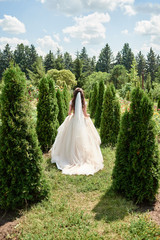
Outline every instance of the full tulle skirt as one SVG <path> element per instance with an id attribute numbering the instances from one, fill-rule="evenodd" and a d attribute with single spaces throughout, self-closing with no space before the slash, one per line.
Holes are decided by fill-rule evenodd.
<path id="1" fill-rule="evenodd" d="M 58 169 L 62 170 L 62 174 L 75 175 L 73 174 L 82 175 L 92 175 L 103 168 L 103 159 L 102 154 L 100 148 L 101 141 L 98 133 L 90 117 L 84 117 L 83 122 L 79 122 L 75 117 L 73 113 L 72 115 L 67 116 L 65 120 L 58 129 L 58 133 L 54 143 L 51 149 L 51 162 L 56 164 Z"/>

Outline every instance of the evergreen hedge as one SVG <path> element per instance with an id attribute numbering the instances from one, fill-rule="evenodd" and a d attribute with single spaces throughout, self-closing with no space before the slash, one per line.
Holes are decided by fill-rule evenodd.
<path id="1" fill-rule="evenodd" d="M 110 85 L 108 85 L 106 90 L 104 94 L 104 97 L 102 110 L 100 128 L 100 135 L 102 143 L 103 144 L 108 145 L 115 146 L 116 142 L 117 142 L 117 138 L 119 130 L 120 118 L 120 107 L 119 102 L 116 98 L 115 94 L 115 90 L 114 86 Z"/>
<path id="2" fill-rule="evenodd" d="M 157 111 L 160 111 L 160 96 L 158 99 L 157 107 Z"/>
<path id="3" fill-rule="evenodd" d="M 63 105 L 64 111 L 63 109 L 64 113 L 64 117 L 66 117 L 68 115 L 69 103 L 70 98 L 69 94 L 66 83 L 64 86 L 64 88 L 62 94 L 64 104 Z"/>
<path id="4" fill-rule="evenodd" d="M 2 90 L 1 101 L 1 115 L 2 125 L 0 129 L 0 200 L 0 209 L 13 209 L 21 207 L 32 202 L 35 202 L 47 196 L 48 188 L 43 176 L 41 165 L 42 159 L 42 153 L 39 146 L 36 132 L 34 127 L 34 123 L 31 117 L 30 106 L 27 100 L 27 95 L 26 80 L 24 75 L 18 66 L 11 65 L 4 73 L 4 86 Z"/>
<path id="5" fill-rule="evenodd" d="M 53 80 L 46 76 L 41 79 L 39 87 L 39 100 L 37 106 L 37 124 L 36 129 L 40 145 L 43 152 L 47 152 L 51 147 L 54 142 L 57 133 L 57 129 L 59 125 L 58 122 L 57 118 L 58 114 L 58 108 L 57 104 L 56 93 Z"/>
<path id="6" fill-rule="evenodd" d="M 103 100 L 104 93 L 105 89 L 104 82 L 102 79 L 99 83 L 99 91 L 98 95 L 97 104 L 95 116 L 95 125 L 98 129 L 100 127 L 101 117 L 102 110 Z"/>
<path id="7" fill-rule="evenodd" d="M 98 85 L 97 81 L 94 85 L 94 86 L 91 96 L 90 111 L 90 115 L 92 119 L 93 117 L 94 119 L 96 110 L 98 95 Z"/>
<path id="8" fill-rule="evenodd" d="M 122 118 L 120 130 L 118 138 L 116 153 L 116 158 L 115 165 L 113 171 L 113 185 L 114 189 L 122 194 L 129 199 L 133 200 L 137 203 L 149 202 L 153 201 L 158 190 L 159 184 L 159 176 L 160 172 L 159 163 L 159 157 L 157 145 L 155 135 L 155 125 L 152 119 L 153 111 L 153 104 L 144 91 L 138 87 L 132 91 L 131 97 L 131 101 L 130 112 L 126 111 Z"/>
<path id="9" fill-rule="evenodd" d="M 63 122 L 65 118 L 64 112 L 64 108 L 62 95 L 60 90 L 58 89 L 56 93 L 58 107 L 59 111 L 58 116 L 59 125 L 61 125 Z"/>

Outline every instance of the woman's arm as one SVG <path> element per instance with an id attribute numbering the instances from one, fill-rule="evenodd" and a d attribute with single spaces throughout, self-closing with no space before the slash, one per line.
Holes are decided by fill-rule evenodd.
<path id="1" fill-rule="evenodd" d="M 71 115 L 72 109 L 72 105 L 70 103 L 69 108 L 68 115 Z"/>

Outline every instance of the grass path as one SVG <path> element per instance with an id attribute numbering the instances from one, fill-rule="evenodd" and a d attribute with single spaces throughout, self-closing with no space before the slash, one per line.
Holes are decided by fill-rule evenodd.
<path id="1" fill-rule="evenodd" d="M 160 239 L 160 229 L 149 218 L 147 213 L 140 213 L 135 205 L 131 201 L 127 201 L 120 196 L 117 196 L 111 189 L 112 182 L 111 177 L 115 156 L 115 151 L 108 148 L 102 148 L 102 152 L 104 157 L 104 162 L 105 166 L 103 170 L 98 172 L 93 176 L 72 176 L 64 175 L 57 169 L 55 164 L 51 164 L 49 156 L 45 156 L 43 165 L 49 183 L 51 187 L 51 193 L 49 198 L 33 206 L 29 209 L 23 212 L 23 216 L 16 228 L 19 232 L 18 236 L 12 236 L 13 239 L 34 240 L 67 240 L 99 240 L 103 239 L 110 240 L 137 240 L 141 239 L 152 240 L 156 240 Z"/>

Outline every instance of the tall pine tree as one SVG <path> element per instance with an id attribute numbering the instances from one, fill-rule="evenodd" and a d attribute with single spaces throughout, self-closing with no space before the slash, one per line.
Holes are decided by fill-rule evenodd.
<path id="1" fill-rule="evenodd" d="M 112 67 L 113 61 L 113 54 L 109 45 L 107 43 L 106 46 L 102 49 L 100 54 L 99 57 L 99 58 L 96 65 L 96 70 L 99 71 L 105 72 L 109 73 Z"/>

